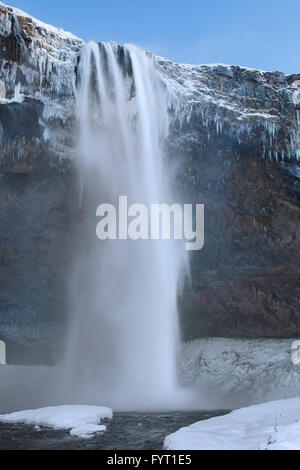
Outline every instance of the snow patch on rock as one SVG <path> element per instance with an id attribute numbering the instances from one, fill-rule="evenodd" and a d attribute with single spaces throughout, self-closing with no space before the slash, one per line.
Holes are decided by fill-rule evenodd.
<path id="1" fill-rule="evenodd" d="M 45 23 L 33 17 L 19 8 L 13 7 L 3 3 L 4 2 L 0 2 L 0 6 L 4 7 L 9 8 L 13 11 L 14 15 L 29 18 L 39 27 L 45 29 L 50 32 L 61 37 L 62 39 L 80 40 L 80 39 L 70 32 L 67 32 L 61 28 L 58 28 L 51 25 Z"/>

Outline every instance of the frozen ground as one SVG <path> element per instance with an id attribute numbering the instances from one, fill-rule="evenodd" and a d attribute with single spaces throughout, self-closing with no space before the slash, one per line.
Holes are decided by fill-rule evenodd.
<path id="1" fill-rule="evenodd" d="M 196 423 L 188 427 L 183 428 L 166 438 L 164 446 L 166 450 L 300 450 L 300 398 L 271 402 L 253 406 L 235 411 L 225 416 L 214 418 Z"/>
<path id="2" fill-rule="evenodd" d="M 91 438 L 97 433 L 106 431 L 106 426 L 100 424 L 102 419 L 112 419 L 112 410 L 108 408 L 97 406 L 66 406 L 50 407 L 39 409 L 23 411 L 4 415 L 0 415 L 0 422 L 5 423 L 22 424 L 26 424 L 38 426 L 48 427 L 56 429 L 69 429 L 72 436 L 83 438 Z"/>

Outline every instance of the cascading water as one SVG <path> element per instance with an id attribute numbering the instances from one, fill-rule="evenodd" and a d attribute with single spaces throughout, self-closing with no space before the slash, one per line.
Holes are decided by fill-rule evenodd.
<path id="1" fill-rule="evenodd" d="M 79 63 L 77 97 L 79 129 L 78 148 L 78 164 L 82 188 L 82 202 L 88 216 L 72 284 L 72 327 L 67 350 L 65 381 L 79 400 L 87 402 L 101 402 L 120 409 L 134 409 L 162 407 L 169 407 L 177 389 L 176 359 L 178 340 L 177 296 L 178 286 L 183 276 L 185 260 L 184 245 L 180 241 L 144 240 L 115 240 L 99 241 L 96 237 L 96 207 L 103 202 L 118 206 L 119 196 L 128 196 L 128 204 L 141 203 L 148 207 L 155 203 L 172 203 L 172 170 L 167 168 L 163 152 L 164 142 L 168 132 L 168 114 L 163 88 L 152 58 L 134 46 L 128 45 L 121 48 L 111 43 L 101 44 L 90 43 L 83 49 Z"/>

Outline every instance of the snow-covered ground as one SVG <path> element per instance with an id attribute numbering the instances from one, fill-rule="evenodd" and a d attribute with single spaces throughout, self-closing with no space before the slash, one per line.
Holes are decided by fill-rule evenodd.
<path id="1" fill-rule="evenodd" d="M 183 345 L 179 361 L 181 379 L 184 384 L 195 386 L 203 390 L 207 389 L 209 398 L 215 395 L 215 406 L 230 409 L 267 401 L 291 398 L 298 395 L 300 390 L 300 366 L 292 363 L 291 356 L 293 339 L 242 339 L 209 338 L 196 340 Z"/>
<path id="2" fill-rule="evenodd" d="M 284 400 L 266 403 L 245 408 L 233 412 L 228 415 L 199 422 L 188 427 L 179 430 L 165 439 L 164 447 L 168 450 L 300 450 L 300 398 L 293 398 L 295 399 Z"/>
<path id="3" fill-rule="evenodd" d="M 82 438 L 91 438 L 97 433 L 106 431 L 106 426 L 101 424 L 101 420 L 106 419 L 112 419 L 113 414 L 111 409 L 98 406 L 85 406 L 75 405 L 73 406 L 62 406 L 23 411 L 4 415 L 0 415 L 0 422 L 7 423 L 21 423 L 31 425 L 48 427 L 56 429 L 65 429 L 70 430 L 70 435 Z"/>

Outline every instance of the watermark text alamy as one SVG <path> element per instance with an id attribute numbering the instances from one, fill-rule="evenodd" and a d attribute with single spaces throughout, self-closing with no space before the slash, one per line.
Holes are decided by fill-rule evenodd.
<path id="1" fill-rule="evenodd" d="M 96 233 L 99 240 L 172 240 L 186 240 L 185 249 L 188 251 L 194 251 L 201 250 L 204 245 L 204 204 L 152 204 L 148 207 L 144 204 L 136 203 L 128 206 L 128 196 L 120 196 L 118 208 L 111 204 L 101 204 L 97 209 L 96 215 L 101 218 L 96 228 Z"/>

